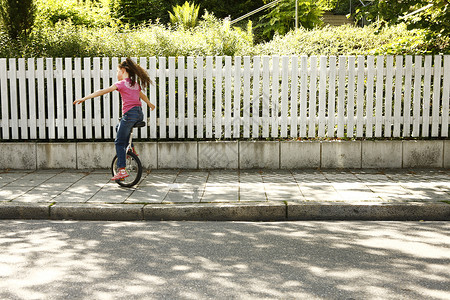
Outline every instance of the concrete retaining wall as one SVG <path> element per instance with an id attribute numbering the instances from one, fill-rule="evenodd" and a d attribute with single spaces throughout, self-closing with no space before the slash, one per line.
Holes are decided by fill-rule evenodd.
<path id="1" fill-rule="evenodd" d="M 254 168 L 275 169 L 332 168 L 450 168 L 450 140 L 408 140 L 404 141 L 247 141 L 225 141 L 154 142 L 137 142 L 136 147 L 145 168 L 158 169 L 250 169 Z M 0 169 L 74 169 L 109 168 L 112 158 L 115 154 L 114 144 L 110 142 L 82 142 L 78 143 L 0 143 Z"/>

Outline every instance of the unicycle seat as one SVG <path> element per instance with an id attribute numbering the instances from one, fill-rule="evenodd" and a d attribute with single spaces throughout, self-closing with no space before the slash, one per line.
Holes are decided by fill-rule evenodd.
<path id="1" fill-rule="evenodd" d="M 133 127 L 137 128 L 142 127 L 144 127 L 146 125 L 145 121 L 142 121 L 135 123 Z"/>

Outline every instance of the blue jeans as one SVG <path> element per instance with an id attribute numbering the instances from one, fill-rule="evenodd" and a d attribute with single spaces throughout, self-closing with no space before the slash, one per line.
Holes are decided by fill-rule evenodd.
<path id="1" fill-rule="evenodd" d="M 143 114 L 142 110 L 140 106 L 137 106 L 132 108 L 123 115 L 119 123 L 116 128 L 117 134 L 115 141 L 116 154 L 118 158 L 117 163 L 117 168 L 126 168 L 126 149 L 128 145 L 131 131 L 134 125 L 138 122 L 143 120 Z"/>

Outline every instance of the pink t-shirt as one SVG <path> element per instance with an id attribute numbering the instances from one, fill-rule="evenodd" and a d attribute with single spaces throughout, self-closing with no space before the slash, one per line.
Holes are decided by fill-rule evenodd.
<path id="1" fill-rule="evenodd" d="M 128 78 L 126 78 L 121 81 L 115 83 L 115 85 L 120 93 L 122 98 L 122 114 L 125 114 L 127 111 L 136 106 L 142 106 L 140 99 L 140 94 L 141 88 L 138 83 L 135 83 L 132 87 L 131 84 L 131 80 Z"/>

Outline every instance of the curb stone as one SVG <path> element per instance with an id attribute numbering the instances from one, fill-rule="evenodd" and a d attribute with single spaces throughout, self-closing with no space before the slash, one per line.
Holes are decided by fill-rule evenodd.
<path id="1" fill-rule="evenodd" d="M 18 203 L 4 202 L 0 204 L 0 219 L 50 219 L 50 203 Z"/>
<path id="2" fill-rule="evenodd" d="M 144 205 L 132 204 L 100 204 L 64 203 L 58 204 L 58 203 L 50 207 L 50 218 L 53 220 L 75 220 L 110 221 L 132 221 L 143 220 L 142 209 Z"/>
<path id="3" fill-rule="evenodd" d="M 265 202 L 261 203 L 254 203 L 250 204 L 244 203 L 209 203 L 201 204 L 149 205 L 144 206 L 144 219 L 148 221 L 180 221 L 184 220 L 189 221 L 286 221 L 286 205 L 282 202 Z"/>
<path id="4" fill-rule="evenodd" d="M 340 204 L 336 203 L 308 204 L 289 203 L 287 207 L 287 215 L 289 221 L 313 220 L 356 220 L 379 221 L 450 221 L 450 205 L 445 203 L 427 203 L 407 202 L 409 203 L 395 204 L 384 203 L 382 204 Z"/>

